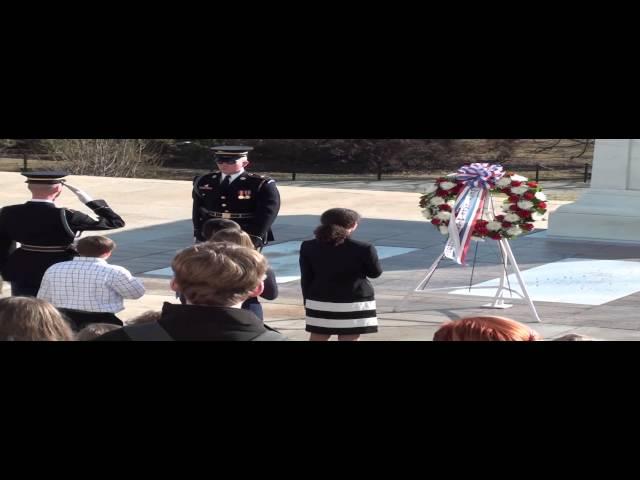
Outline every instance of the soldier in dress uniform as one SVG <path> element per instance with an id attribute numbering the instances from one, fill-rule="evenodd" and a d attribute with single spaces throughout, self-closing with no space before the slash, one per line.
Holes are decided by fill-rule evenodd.
<path id="1" fill-rule="evenodd" d="M 0 269 L 3 279 L 11 283 L 13 296 L 36 296 L 45 272 L 50 266 L 56 263 L 70 260 L 76 255 L 73 245 L 74 239 L 84 230 L 109 230 L 123 227 L 125 223 L 120 216 L 113 211 L 104 200 L 94 200 L 85 192 L 64 182 L 67 173 L 58 171 L 23 173 L 33 198 L 24 204 L 6 206 L 0 210 Z M 63 191 L 63 187 L 67 187 L 88 207 L 99 217 L 97 221 L 84 213 L 66 208 L 58 208 L 54 203 Z M 20 245 L 16 250 L 12 249 L 17 241 Z"/>
<path id="2" fill-rule="evenodd" d="M 206 174 L 195 178 L 193 182 L 193 210 L 192 215 L 195 241 L 204 241 L 202 226 L 209 218 L 226 218 L 236 221 L 251 237 L 259 249 L 274 239 L 271 227 L 277 217 L 280 207 L 280 196 L 274 180 L 268 177 L 246 172 L 245 168 L 249 163 L 246 155 L 254 148 L 243 146 L 221 146 L 213 148 L 216 162 L 219 172 Z"/>

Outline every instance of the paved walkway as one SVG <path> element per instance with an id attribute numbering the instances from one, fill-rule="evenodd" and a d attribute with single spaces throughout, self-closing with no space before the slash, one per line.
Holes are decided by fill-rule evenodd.
<path id="1" fill-rule="evenodd" d="M 533 322 L 528 308 L 519 301 L 509 310 L 488 310 L 481 307 L 488 302 L 487 297 L 451 294 L 453 288 L 468 285 L 471 279 L 471 267 L 462 267 L 444 262 L 433 277 L 427 292 L 413 293 L 429 266 L 442 251 L 444 238 L 424 220 L 417 205 L 422 185 L 399 182 L 374 182 L 352 184 L 308 184 L 304 182 L 281 182 L 282 209 L 274 229 L 277 243 L 300 241 L 310 237 L 322 211 L 332 207 L 349 207 L 361 212 L 364 219 L 355 237 L 372 242 L 379 247 L 406 247 L 414 250 L 404 254 L 392 256 L 382 261 L 385 273 L 375 282 L 381 327 L 379 334 L 363 336 L 363 340 L 431 340 L 434 331 L 446 320 L 474 314 L 502 314 L 527 323 Z M 530 325 L 548 339 L 572 332 L 613 340 L 640 340 L 640 319 L 635 312 L 640 296 L 640 282 L 631 277 L 625 285 L 617 285 L 613 277 L 600 274 L 556 278 L 548 266 L 571 259 L 574 266 L 584 260 L 593 271 L 594 261 L 618 260 L 622 268 L 634 268 L 640 261 L 639 247 L 550 241 L 545 238 L 546 219 L 537 223 L 537 233 L 510 243 L 523 272 L 533 275 L 534 290 L 542 284 L 554 283 L 559 301 L 536 301 L 536 306 L 543 323 Z M 119 245 L 112 262 L 123 265 L 144 279 L 148 292 L 141 300 L 127 302 L 127 310 L 121 316 L 127 320 L 148 309 L 159 309 L 164 301 L 176 301 L 168 287 L 168 279 L 149 275 L 151 271 L 166 268 L 177 250 L 192 243 L 190 182 L 141 179 L 122 179 L 91 177 L 71 177 L 70 182 L 88 192 L 95 198 L 104 198 L 127 220 L 127 227 L 109 234 Z M 280 285 L 281 296 L 273 302 L 263 301 L 267 322 L 297 341 L 306 339 L 299 283 L 294 281 Z M 501 274 L 495 242 L 484 242 L 478 245 L 472 284 L 476 285 L 496 278 Z M 0 180 L 4 186 L 0 204 L 4 205 L 26 201 L 27 193 L 22 177 L 15 173 L 0 172 Z M 585 292 L 583 303 L 567 303 L 562 297 L 562 285 L 571 289 L 587 288 L 596 291 L 602 287 L 613 292 L 611 301 L 596 305 L 586 303 L 590 296 Z M 570 187 L 579 190 L 585 185 L 545 184 L 545 191 L 553 198 L 553 189 L 566 193 Z M 72 208 L 87 210 L 66 190 L 58 203 Z M 551 210 L 563 202 L 551 202 Z"/>

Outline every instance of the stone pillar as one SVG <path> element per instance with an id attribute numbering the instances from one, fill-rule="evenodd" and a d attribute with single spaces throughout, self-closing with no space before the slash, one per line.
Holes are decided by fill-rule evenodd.
<path id="1" fill-rule="evenodd" d="M 548 239 L 627 243 L 640 244 L 640 139 L 596 139 L 595 146 L 591 185 L 576 202 L 562 206 L 549 216 Z"/>

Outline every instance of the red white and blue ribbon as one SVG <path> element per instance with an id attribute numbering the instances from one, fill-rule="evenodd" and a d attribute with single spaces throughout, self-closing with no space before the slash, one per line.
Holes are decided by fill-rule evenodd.
<path id="1" fill-rule="evenodd" d="M 466 186 L 479 188 L 490 189 L 494 188 L 497 181 L 501 179 L 504 174 L 503 168 L 500 164 L 478 163 L 473 163 L 459 168 L 456 176 L 457 180 L 464 182 Z"/>
<path id="2" fill-rule="evenodd" d="M 494 188 L 496 183 L 504 174 L 503 167 L 497 164 L 475 163 L 459 168 L 456 178 L 464 183 L 465 187 L 457 198 L 453 210 L 453 214 L 448 226 L 449 232 L 449 239 L 445 247 L 444 256 L 453 260 L 460 264 L 465 263 L 476 222 L 482 217 L 484 206 L 490 189 Z"/>

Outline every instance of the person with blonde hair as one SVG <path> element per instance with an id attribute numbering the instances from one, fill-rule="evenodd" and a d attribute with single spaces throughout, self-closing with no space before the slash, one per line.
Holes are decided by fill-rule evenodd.
<path id="1" fill-rule="evenodd" d="M 186 305 L 164 303 L 160 319 L 156 322 L 127 326 L 99 337 L 96 341 L 242 341 L 274 341 L 287 340 L 284 336 L 267 326 L 251 312 L 241 309 L 242 303 L 251 296 L 259 296 L 264 288 L 263 281 L 268 265 L 266 258 L 254 249 L 227 243 L 216 243 L 208 242 L 194 245 L 179 252 L 173 260 L 171 265 L 174 275 L 170 283 L 172 290 L 182 292 L 186 300 Z"/>
<path id="2" fill-rule="evenodd" d="M 91 341 L 109 332 L 120 328 L 119 326 L 111 323 L 92 323 L 88 324 L 78 332 L 76 333 L 75 338 L 76 341 Z"/>
<path id="3" fill-rule="evenodd" d="M 135 325 L 153 323 L 158 321 L 161 317 L 161 311 L 149 310 L 127 321 L 127 325 Z"/>
<path id="4" fill-rule="evenodd" d="M 441 326 L 434 335 L 433 340 L 436 341 L 538 341 L 543 338 L 536 332 L 525 325 L 509 318 L 494 316 L 474 316 L 451 321 Z"/>
<path id="5" fill-rule="evenodd" d="M 73 332 L 63 315 L 51 304 L 43 300 L 32 297 L 10 297 L 0 299 L 0 341 L 73 341 Z"/>
<path id="6" fill-rule="evenodd" d="M 247 248 L 255 248 L 249 234 L 243 231 L 238 229 L 229 228 L 220 230 L 212 234 L 209 238 L 208 242 L 226 242 L 238 245 Z"/>
<path id="7" fill-rule="evenodd" d="M 223 229 L 213 234 L 209 239 L 210 242 L 227 242 L 249 248 L 254 248 L 254 244 L 249 234 L 239 229 Z M 269 266 L 266 272 L 266 276 L 264 280 L 264 289 L 260 297 L 270 300 L 275 300 L 278 295 L 278 288 L 275 273 Z M 262 306 L 259 301 L 258 297 L 249 297 L 242 305 L 243 309 L 251 311 L 260 319 L 264 321 L 264 314 Z"/>

